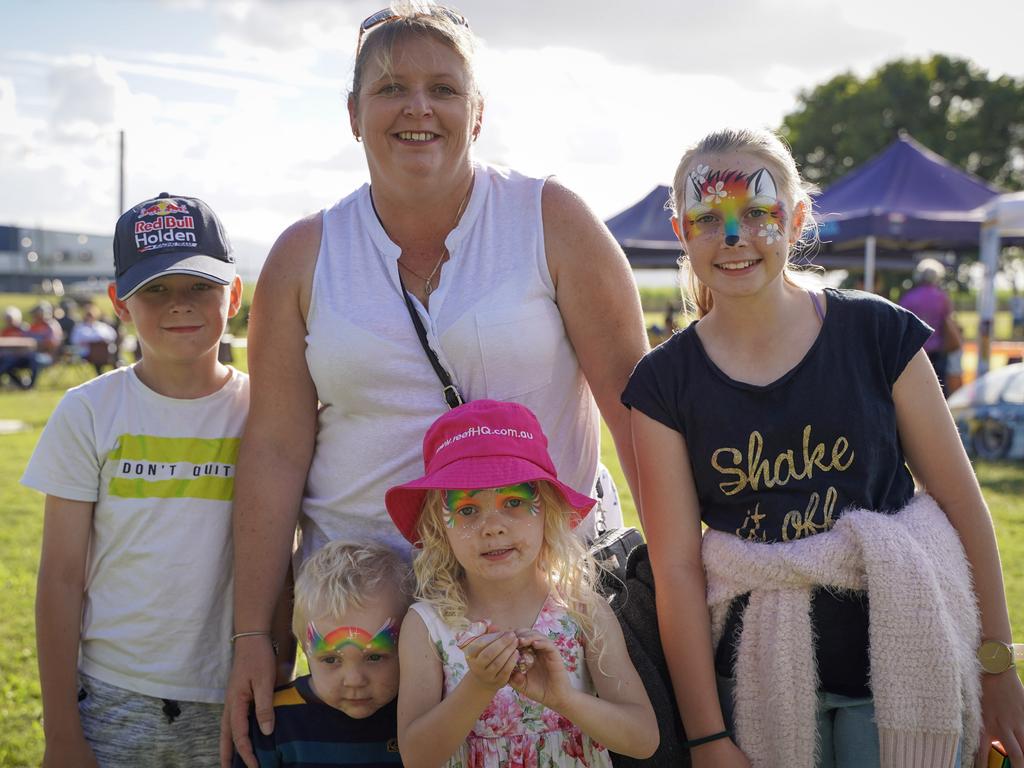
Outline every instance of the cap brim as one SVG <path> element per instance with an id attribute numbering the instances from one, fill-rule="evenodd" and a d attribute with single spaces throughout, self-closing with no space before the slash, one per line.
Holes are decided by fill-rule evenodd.
<path id="1" fill-rule="evenodd" d="M 428 490 L 474 490 L 500 487 L 541 480 L 549 482 L 560 494 L 574 513 L 569 523 L 574 528 L 597 502 L 592 498 L 578 492 L 556 478 L 543 468 L 525 459 L 507 456 L 475 456 L 457 460 L 428 475 L 388 490 L 385 499 L 386 508 L 397 528 L 409 542 L 418 545 L 416 529 L 425 496 Z"/>
<path id="2" fill-rule="evenodd" d="M 186 274 L 204 278 L 220 284 L 228 285 L 236 275 L 235 263 L 192 252 L 170 252 L 146 258 L 134 265 L 116 280 L 118 298 L 122 300 L 126 299 L 149 282 L 165 275 Z"/>

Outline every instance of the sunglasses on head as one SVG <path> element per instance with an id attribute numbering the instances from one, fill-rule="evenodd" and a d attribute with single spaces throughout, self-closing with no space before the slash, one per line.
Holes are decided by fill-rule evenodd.
<path id="1" fill-rule="evenodd" d="M 404 18 L 415 18 L 416 16 L 435 15 L 443 16 L 456 25 L 465 27 L 469 30 L 469 24 L 465 17 L 458 13 L 442 6 L 432 6 L 429 10 L 411 15 L 396 14 L 391 8 L 381 10 L 369 16 L 361 23 L 357 39 L 356 56 L 358 57 L 365 34 L 377 27 Z"/>

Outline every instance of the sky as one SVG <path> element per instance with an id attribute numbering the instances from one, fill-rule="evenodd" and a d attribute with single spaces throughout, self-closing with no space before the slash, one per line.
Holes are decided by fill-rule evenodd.
<path id="1" fill-rule="evenodd" d="M 254 273 L 277 234 L 295 219 L 330 205 L 368 180 L 363 149 L 351 136 L 345 107 L 359 22 L 384 4 L 379 0 L 0 0 L 0 224 L 110 234 L 118 213 L 118 135 L 126 132 L 126 207 L 162 192 L 202 197 L 218 212 L 237 250 L 243 272 Z M 725 126 L 776 127 L 797 104 L 798 94 L 844 71 L 864 76 L 888 60 L 941 53 L 969 59 L 991 74 L 1024 78 L 1024 3 L 1019 0 L 855 0 L 675 0 L 515 0 L 454 1 L 482 42 L 475 65 L 485 100 L 484 126 L 474 151 L 477 158 L 536 175 L 554 175 L 584 198 L 601 218 L 608 218 L 668 181 L 684 148 L 708 131 Z"/>

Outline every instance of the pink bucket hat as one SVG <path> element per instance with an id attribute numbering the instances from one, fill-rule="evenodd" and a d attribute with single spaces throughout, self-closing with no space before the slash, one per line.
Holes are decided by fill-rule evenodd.
<path id="1" fill-rule="evenodd" d="M 438 418 L 426 432 L 423 442 L 423 453 L 426 472 L 422 478 L 388 489 L 385 499 L 386 508 L 395 525 L 407 540 L 418 546 L 417 525 L 427 490 L 459 489 L 470 490 L 502 487 L 544 479 L 559 492 L 574 512 L 570 525 L 575 526 L 597 501 L 574 490 L 557 479 L 555 468 L 547 450 L 547 439 L 533 413 L 521 404 L 488 400 L 476 400 L 455 408 Z"/>

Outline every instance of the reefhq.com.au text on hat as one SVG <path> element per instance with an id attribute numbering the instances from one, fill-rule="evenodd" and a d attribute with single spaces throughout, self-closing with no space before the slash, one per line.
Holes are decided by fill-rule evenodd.
<path id="1" fill-rule="evenodd" d="M 534 440 L 533 432 L 511 428 L 492 428 L 485 425 L 478 427 L 470 427 L 462 432 L 448 438 L 437 447 L 435 454 L 455 442 L 469 437 L 485 435 L 490 436 L 511 437 L 521 439 Z"/>

